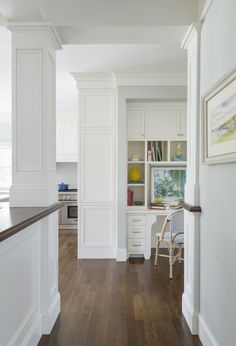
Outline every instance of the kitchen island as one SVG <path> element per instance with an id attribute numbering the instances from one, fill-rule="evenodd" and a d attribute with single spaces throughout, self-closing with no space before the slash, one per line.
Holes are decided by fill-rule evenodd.
<path id="1" fill-rule="evenodd" d="M 50 333 L 60 311 L 60 295 L 58 291 L 58 211 L 63 204 L 57 203 L 47 207 L 24 207 L 10 208 L 8 203 L 0 203 L 0 313 L 0 345 L 36 345 L 40 339 L 41 335 Z"/>

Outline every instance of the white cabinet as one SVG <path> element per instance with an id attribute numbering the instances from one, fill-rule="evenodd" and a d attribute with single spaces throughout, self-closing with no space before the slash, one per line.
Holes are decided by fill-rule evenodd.
<path id="1" fill-rule="evenodd" d="M 127 216 L 128 232 L 128 255 L 144 255 L 145 257 L 146 251 L 146 215 L 134 214 Z"/>
<path id="2" fill-rule="evenodd" d="M 57 135 L 56 158 L 57 162 L 78 162 L 78 139 L 77 114 L 77 110 L 57 110 Z"/>
<path id="3" fill-rule="evenodd" d="M 186 137 L 186 111 L 178 110 L 170 110 L 166 109 L 160 110 L 149 110 L 147 113 L 147 137 L 151 140 L 157 138 L 161 139 L 172 138 Z"/>
<path id="4" fill-rule="evenodd" d="M 129 110 L 127 114 L 127 118 L 128 118 L 127 122 L 128 130 L 127 128 L 128 134 L 128 139 L 133 140 L 144 139 L 145 135 L 145 111 L 141 110 Z"/>

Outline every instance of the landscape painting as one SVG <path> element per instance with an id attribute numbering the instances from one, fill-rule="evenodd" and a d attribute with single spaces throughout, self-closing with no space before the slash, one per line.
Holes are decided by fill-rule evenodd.
<path id="1" fill-rule="evenodd" d="M 236 72 L 231 73 L 216 85 L 204 98 L 204 120 L 203 118 L 205 129 L 205 161 L 210 163 L 229 162 L 235 160 L 236 148 Z"/>
<path id="2" fill-rule="evenodd" d="M 185 168 L 179 167 L 152 167 L 151 172 L 151 202 L 155 202 L 157 199 L 163 201 L 163 203 L 174 204 L 178 204 L 179 200 L 184 200 L 184 188 L 186 180 L 186 173 Z"/>

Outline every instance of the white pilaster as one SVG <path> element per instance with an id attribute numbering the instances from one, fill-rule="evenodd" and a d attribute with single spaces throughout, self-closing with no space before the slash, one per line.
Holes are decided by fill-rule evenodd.
<path id="1" fill-rule="evenodd" d="M 9 28 L 12 33 L 12 120 L 13 127 L 12 144 L 13 165 L 12 170 L 12 186 L 10 192 L 10 205 L 14 207 L 29 207 L 48 206 L 57 202 L 56 169 L 56 101 L 55 88 L 56 82 L 55 67 L 55 50 L 61 47 L 59 39 L 51 24 L 28 24 L 10 25 Z M 60 311 L 60 295 L 58 291 L 58 213 L 56 212 L 41 220 L 40 225 L 40 249 L 41 253 L 40 272 L 40 310 L 42 334 L 50 333 Z"/>
<path id="2" fill-rule="evenodd" d="M 116 104 L 116 85 L 113 76 L 109 73 L 74 73 L 73 75 L 76 80 L 79 96 L 79 157 L 78 188 L 80 192 L 78 202 L 79 211 L 78 244 L 78 258 L 116 258 L 117 214 L 117 176 L 116 172 L 117 168 L 117 147 L 116 143 L 117 139 L 116 133 L 117 129 Z"/>
<path id="3" fill-rule="evenodd" d="M 12 121 L 13 125 L 12 138 L 13 161 L 12 170 L 12 186 L 10 192 L 10 202 L 11 206 L 23 207 L 31 206 L 47 206 L 57 201 L 56 176 L 56 128 L 55 107 L 56 103 L 55 92 L 55 49 L 60 48 L 60 41 L 53 28 L 50 24 L 45 24 L 38 23 L 34 24 L 11 24 L 9 28 L 12 33 Z"/>
<path id="4" fill-rule="evenodd" d="M 187 49 L 188 57 L 187 110 L 187 140 L 188 144 L 187 163 L 188 161 L 185 191 L 185 201 L 193 206 L 199 205 L 199 197 L 200 193 L 199 184 L 199 147 L 200 115 L 200 98 L 199 94 L 200 90 L 200 37 L 201 25 L 196 24 L 191 26 L 184 40 L 183 47 Z M 199 249 L 200 227 L 200 214 L 185 211 L 185 257 L 184 280 L 184 291 L 182 299 L 182 310 L 192 334 L 198 334 L 199 302 L 199 292 L 200 288 L 199 275 Z"/>

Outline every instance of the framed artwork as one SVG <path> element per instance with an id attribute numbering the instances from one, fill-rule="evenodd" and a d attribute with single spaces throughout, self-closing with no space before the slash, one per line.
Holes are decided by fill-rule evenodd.
<path id="1" fill-rule="evenodd" d="M 233 72 L 229 73 L 209 90 L 203 97 L 202 121 L 204 133 L 203 150 L 203 163 L 213 164 L 225 162 L 231 162 L 236 161 L 236 69 Z"/>
<path id="2" fill-rule="evenodd" d="M 151 202 L 153 203 L 157 199 L 163 200 L 163 203 L 174 204 L 178 204 L 179 200 L 184 200 L 184 188 L 186 180 L 186 171 L 184 167 L 151 167 Z"/>

